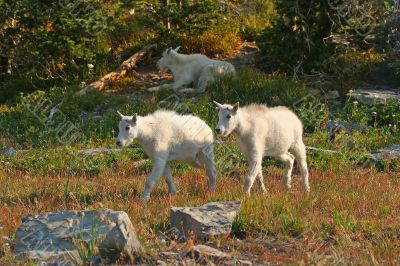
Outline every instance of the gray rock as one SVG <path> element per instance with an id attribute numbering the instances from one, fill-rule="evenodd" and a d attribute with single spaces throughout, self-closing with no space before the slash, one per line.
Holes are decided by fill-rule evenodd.
<path id="1" fill-rule="evenodd" d="M 349 92 L 348 95 L 349 96 L 355 99 L 364 104 L 371 105 L 376 102 L 377 103 L 383 104 L 387 103 L 390 99 L 392 99 L 396 101 L 400 101 L 400 90 L 398 89 L 386 88 L 381 89 L 377 88 L 361 88 Z"/>
<path id="2" fill-rule="evenodd" d="M 400 158 L 400 145 L 393 145 L 391 146 L 386 148 L 380 149 L 375 152 L 371 154 L 371 159 L 374 161 L 393 160 L 399 160 Z"/>
<path id="3" fill-rule="evenodd" d="M 189 251 L 186 252 L 186 256 L 195 260 L 197 264 L 200 263 L 220 263 L 225 260 L 232 258 L 229 255 L 224 252 L 221 251 L 209 246 L 205 245 L 198 245 L 191 247 Z"/>
<path id="4" fill-rule="evenodd" d="M 340 131 L 345 131 L 346 133 L 353 134 L 356 132 L 366 133 L 366 127 L 353 123 L 349 122 L 332 120 L 329 120 L 326 125 L 326 130 L 328 134 L 328 136 L 330 140 L 334 139 L 336 133 Z"/>
<path id="5" fill-rule="evenodd" d="M 137 239 L 134 229 L 128 216 L 125 212 L 105 210 L 81 211 L 58 211 L 34 216 L 30 215 L 24 218 L 21 226 L 17 229 L 13 253 L 20 260 L 30 259 L 38 261 L 46 265 L 80 265 L 84 263 L 84 257 L 79 256 L 81 251 L 86 250 L 81 246 L 86 246 L 92 243 L 98 248 L 97 260 L 100 255 L 103 258 L 122 255 L 132 256 L 142 251 L 141 245 Z"/>
<path id="6" fill-rule="evenodd" d="M 6 151 L 4 152 L 4 156 L 7 157 L 15 157 L 17 153 L 17 151 L 12 147 L 11 147 Z"/>
<path id="7" fill-rule="evenodd" d="M 198 240 L 204 240 L 212 236 L 226 236 L 230 234 L 233 222 L 240 208 L 241 202 L 239 201 L 230 201 L 228 202 L 214 202 L 208 203 L 200 207 L 172 207 L 170 213 L 170 220 L 171 228 L 175 228 L 181 236 L 187 239 L 193 237 Z"/>

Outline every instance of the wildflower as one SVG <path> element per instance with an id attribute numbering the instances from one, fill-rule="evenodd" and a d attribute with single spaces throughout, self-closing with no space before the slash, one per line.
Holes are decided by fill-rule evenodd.
<path id="1" fill-rule="evenodd" d="M 372 112 L 372 115 L 377 115 L 377 112 Z"/>
<path id="2" fill-rule="evenodd" d="M 103 204 L 100 202 L 98 202 L 98 206 L 99 208 L 103 208 Z"/>
<path id="3" fill-rule="evenodd" d="M 392 127 L 392 124 L 388 124 L 388 127 Z"/>
<path id="4" fill-rule="evenodd" d="M 8 241 L 6 240 L 10 240 L 9 237 L 4 235 L 3 237 L 2 235 L 2 239 Z"/>
<path id="5" fill-rule="evenodd" d="M 4 227 L 0 225 L 0 230 L 4 229 L 2 228 Z"/>
<path id="6" fill-rule="evenodd" d="M 93 69 L 94 67 L 94 65 L 93 64 L 89 64 L 87 65 L 89 69 Z"/>
<path id="7" fill-rule="evenodd" d="M 353 104 L 356 104 L 354 105 L 358 104 L 358 101 L 354 101 Z"/>
<path id="8" fill-rule="evenodd" d="M 23 178 L 26 180 L 30 179 L 30 176 L 29 175 L 25 175 Z"/>

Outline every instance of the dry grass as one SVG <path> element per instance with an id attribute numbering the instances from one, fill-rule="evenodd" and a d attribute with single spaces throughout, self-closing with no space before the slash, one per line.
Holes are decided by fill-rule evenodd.
<path id="1" fill-rule="evenodd" d="M 311 171 L 311 195 L 304 194 L 299 176 L 295 177 L 293 190 L 289 192 L 285 191 L 280 179 L 283 170 L 273 167 L 269 167 L 264 170 L 266 186 L 270 189 L 268 195 L 262 195 L 256 190 L 250 199 L 244 199 L 240 214 L 234 225 L 235 235 L 223 241 L 216 239 L 213 244 L 233 254 L 246 254 L 247 258 L 260 261 L 269 260 L 277 263 L 300 262 L 313 263 L 324 259 L 328 263 L 357 261 L 356 265 L 374 261 L 385 264 L 395 264 L 399 262 L 400 184 L 398 173 L 380 172 L 370 169 L 362 169 L 350 170 L 338 176 L 334 170 L 326 171 Z M 219 177 L 216 193 L 206 193 L 207 181 L 204 175 L 197 170 L 175 175 L 176 184 L 181 193 L 174 197 L 168 196 L 166 183 L 162 180 L 155 188 L 148 203 L 144 205 L 138 198 L 143 188 L 147 173 L 138 173 L 133 169 L 103 172 L 98 176 L 91 179 L 77 176 L 27 176 L 23 174 L 14 174 L 0 173 L 0 224 L 4 227 L 3 234 L 12 237 L 25 215 L 65 209 L 96 209 L 102 207 L 126 211 L 130 217 L 150 255 L 162 250 L 182 248 L 182 244 L 171 246 L 175 243 L 157 244 L 155 237 L 167 229 L 170 206 L 197 206 L 210 201 L 238 199 L 242 198 L 242 176 Z M 349 212 L 349 219 L 344 219 Z"/>

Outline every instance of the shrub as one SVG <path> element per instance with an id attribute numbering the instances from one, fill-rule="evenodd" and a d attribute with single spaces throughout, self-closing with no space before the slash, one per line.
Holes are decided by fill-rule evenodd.
<path id="1" fill-rule="evenodd" d="M 373 66 L 383 62 L 383 57 L 376 52 L 372 50 L 364 51 L 358 51 L 353 49 L 343 48 L 339 47 L 331 56 L 326 59 L 323 65 L 321 65 L 321 69 L 326 72 L 334 75 L 334 79 L 332 81 L 331 87 L 341 92 L 345 93 L 349 90 L 353 88 L 358 86 L 368 73 L 369 73 Z"/>
<path id="2" fill-rule="evenodd" d="M 277 12 L 272 28 L 268 28 L 256 39 L 264 58 L 262 67 L 269 71 L 280 71 L 286 73 L 308 74 L 320 71 L 336 76 L 350 75 L 341 70 L 342 65 L 335 69 L 330 68 L 330 64 L 348 59 L 355 60 L 353 51 L 367 52 L 371 49 L 381 47 L 385 40 L 374 37 L 382 33 L 382 24 L 384 24 L 384 7 L 380 1 L 326 1 L 322 0 L 314 1 L 285 1 L 281 0 L 276 2 Z M 366 58 L 360 56 L 357 61 L 344 71 L 352 72 L 352 68 L 358 64 L 362 65 Z"/>
<path id="3" fill-rule="evenodd" d="M 243 1 L 242 5 L 238 7 L 239 16 L 241 21 L 241 32 L 242 38 L 252 42 L 264 29 L 272 27 L 272 22 L 275 16 L 276 16 L 276 12 L 274 2 L 276 1 L 268 0 L 255 0 L 253 1 Z"/>
<path id="4" fill-rule="evenodd" d="M 156 40 L 162 47 L 176 46 L 181 45 L 184 52 L 199 52 L 211 55 L 231 53 L 239 44 L 239 25 L 228 5 L 216 1 L 208 0 L 201 0 L 191 4 L 185 4 L 181 6 L 173 2 L 167 6 L 159 5 L 155 5 L 156 11 L 147 14 L 152 18 L 150 26 L 155 28 L 157 33 Z"/>
<path id="5" fill-rule="evenodd" d="M 210 87 L 211 98 L 221 102 L 235 103 L 239 101 L 243 105 L 253 103 L 263 103 L 271 106 L 284 105 L 291 107 L 300 99 L 306 96 L 307 92 L 304 86 L 301 84 L 283 77 L 279 76 L 268 75 L 256 70 L 247 69 L 239 71 L 234 77 L 224 77 Z"/>
<path id="6" fill-rule="evenodd" d="M 320 61 L 320 57 L 324 57 L 333 51 L 333 45 L 326 46 L 324 42 L 323 38 L 329 36 L 331 24 L 327 12 L 328 5 L 323 1 L 312 1 L 311 3 L 306 1 L 281 1 L 276 2 L 277 15 L 272 23 L 272 27 L 265 30 L 256 40 L 265 59 L 262 67 L 270 71 L 274 71 L 278 70 L 287 73 L 292 73 L 294 67 L 301 64 L 304 69 L 309 71 L 313 67 L 311 62 Z"/>
<path id="7" fill-rule="evenodd" d="M 94 75 L 94 71 L 103 71 L 100 62 L 105 60 L 108 56 L 110 46 L 107 36 L 118 22 L 119 5 L 93 0 L 80 1 L 78 6 L 75 2 L 61 1 L 52 2 L 44 1 L 23 1 L 0 2 L 0 13 L 7 15 L 0 18 L 0 33 L 5 40 L 0 47 L 2 53 L 5 57 L 7 63 L 0 68 L 3 78 L 0 82 L 0 103 L 16 95 L 21 91 L 32 91 L 38 88 L 48 88 L 52 85 L 67 82 L 76 81 L 82 78 L 90 78 Z M 96 62 L 100 63 L 95 65 L 95 70 L 89 69 L 88 65 Z M 4 73 L 4 68 L 7 68 L 7 73 Z"/>

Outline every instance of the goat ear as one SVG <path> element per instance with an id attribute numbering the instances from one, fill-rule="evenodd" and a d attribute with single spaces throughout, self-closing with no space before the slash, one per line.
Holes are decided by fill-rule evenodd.
<path id="1" fill-rule="evenodd" d="M 219 103 L 215 101 L 212 102 L 215 104 L 215 105 L 217 109 L 222 109 L 222 104 Z"/>
<path id="2" fill-rule="evenodd" d="M 176 51 L 177 53 L 180 48 L 180 46 L 179 46 L 174 49 L 175 53 Z"/>
<path id="3" fill-rule="evenodd" d="M 234 104 L 234 105 L 232 110 L 235 114 L 239 108 L 239 102 L 238 102 Z"/>
<path id="4" fill-rule="evenodd" d="M 166 54 L 170 54 L 170 53 L 172 49 L 172 47 L 169 47 L 166 52 L 168 53 Z"/>
<path id="5" fill-rule="evenodd" d="M 117 110 L 117 112 L 121 118 L 124 118 L 124 115 Z"/>
<path id="6" fill-rule="evenodd" d="M 135 123 L 137 122 L 137 113 L 135 113 L 132 118 L 132 122 Z"/>

